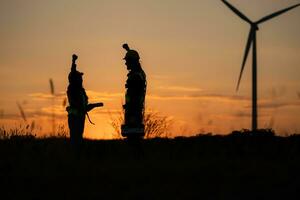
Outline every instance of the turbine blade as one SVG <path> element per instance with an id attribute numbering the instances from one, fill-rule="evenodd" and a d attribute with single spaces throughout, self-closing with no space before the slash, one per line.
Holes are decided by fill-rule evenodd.
<path id="1" fill-rule="evenodd" d="M 252 21 L 249 19 L 242 13 L 236 8 L 230 4 L 230 3 L 225 0 L 222 0 L 223 3 L 228 7 L 241 18 L 247 22 L 251 24 L 252 24 Z"/>
<path id="2" fill-rule="evenodd" d="M 252 44 L 254 32 L 255 32 L 255 29 L 252 27 L 250 30 L 249 34 L 248 39 L 245 50 L 244 55 L 243 61 L 240 74 L 239 77 L 237 86 L 236 90 L 238 91 L 242 76 L 244 69 L 247 59 L 249 52 L 250 49 Z"/>
<path id="3" fill-rule="evenodd" d="M 291 6 L 285 9 L 281 10 L 269 15 L 264 17 L 256 22 L 256 24 L 259 24 L 269 20 L 282 14 L 286 12 L 299 6 L 300 6 L 300 4 L 296 4 L 296 5 Z"/>

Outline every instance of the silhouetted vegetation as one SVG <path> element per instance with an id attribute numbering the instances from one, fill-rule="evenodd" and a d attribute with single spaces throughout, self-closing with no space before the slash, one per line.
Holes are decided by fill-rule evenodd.
<path id="1" fill-rule="evenodd" d="M 158 112 L 146 110 L 144 114 L 143 123 L 145 126 L 145 138 L 166 137 L 168 137 L 170 133 L 170 130 L 173 124 L 173 121 L 167 116 L 162 115 Z M 111 126 L 114 130 L 114 137 L 118 139 L 121 138 L 121 125 L 124 124 L 124 110 L 121 111 L 115 115 L 110 114 L 110 124 Z"/>
<path id="2" fill-rule="evenodd" d="M 52 133 L 55 134 L 55 128 L 56 130 L 55 124 L 56 126 L 56 121 L 55 117 L 56 118 L 54 109 L 55 105 L 55 88 L 54 83 L 52 79 L 49 79 L 50 90 L 52 105 L 52 111 L 51 115 L 52 119 Z"/>
<path id="3" fill-rule="evenodd" d="M 246 129 L 244 129 L 240 131 L 234 131 L 230 134 L 228 135 L 233 136 L 246 136 L 255 137 L 253 136 L 262 137 L 271 137 L 275 136 L 275 134 L 274 130 L 270 129 L 259 129 L 255 131 L 250 130 Z"/>
<path id="4" fill-rule="evenodd" d="M 125 140 L 85 140 L 80 156 L 73 154 L 68 138 L 62 137 L 56 137 L 38 138 L 34 135 L 26 134 L 10 136 L 4 129 L 0 129 L 0 173 L 2 189 L 1 196 L 7 199 L 119 199 L 218 199 L 292 199 L 298 195 L 299 187 L 298 181 L 300 177 L 300 135 L 293 135 L 286 137 L 275 136 L 273 130 L 260 130 L 260 134 L 245 130 L 235 132 L 226 136 L 206 134 L 202 134 L 192 137 L 177 137 L 172 139 L 162 138 L 147 139 L 140 142 L 144 154 L 136 154 L 136 150 Z"/>

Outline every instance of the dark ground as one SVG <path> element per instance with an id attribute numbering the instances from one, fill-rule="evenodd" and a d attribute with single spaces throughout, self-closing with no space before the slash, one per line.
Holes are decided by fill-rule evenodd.
<path id="1" fill-rule="evenodd" d="M 0 140 L 0 199 L 116 199 L 300 199 L 300 136 L 294 136 L 288 137 L 231 135 L 232 136 L 202 136 L 189 138 L 159 139 L 143 140 L 139 146 L 133 145 L 124 140 L 98 141 L 86 140 L 80 156 L 74 154 L 67 139 L 59 138 L 38 139 L 30 138 L 17 138 Z"/>

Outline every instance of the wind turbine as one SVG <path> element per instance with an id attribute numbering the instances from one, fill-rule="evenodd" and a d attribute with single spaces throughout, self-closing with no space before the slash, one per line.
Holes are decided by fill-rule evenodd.
<path id="1" fill-rule="evenodd" d="M 252 21 L 237 9 L 228 2 L 226 0 L 222 0 L 223 3 L 236 14 L 242 19 L 250 24 L 250 30 L 244 54 L 244 56 L 238 81 L 236 90 L 238 90 L 247 58 L 251 47 L 252 45 L 252 57 L 253 55 L 252 64 L 252 131 L 258 130 L 257 129 L 257 53 L 256 34 L 258 30 L 259 30 L 258 25 L 269 20 L 282 14 L 290 10 L 299 6 L 300 6 L 300 3 L 289 7 L 285 9 L 276 12 L 272 14 L 266 16 L 255 22 Z"/>

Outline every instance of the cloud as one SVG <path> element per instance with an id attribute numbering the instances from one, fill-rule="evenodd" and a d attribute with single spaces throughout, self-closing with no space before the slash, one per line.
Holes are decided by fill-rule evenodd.
<path id="1" fill-rule="evenodd" d="M 202 100 L 221 101 L 226 102 L 239 101 L 249 101 L 250 99 L 250 98 L 245 96 L 229 95 L 211 94 L 194 94 L 192 95 L 151 95 L 147 96 L 148 99 L 157 100 Z"/>
<path id="2" fill-rule="evenodd" d="M 86 92 L 89 98 L 89 100 L 94 101 L 105 101 L 105 100 L 107 101 L 112 100 L 118 98 L 118 99 L 122 97 L 126 94 L 118 92 L 116 93 L 102 92 L 98 92 L 90 90 L 87 90 Z"/>
<path id="3" fill-rule="evenodd" d="M 207 125 L 209 126 L 213 125 L 214 122 L 211 118 L 209 121 L 208 119 Z"/>
<path id="4" fill-rule="evenodd" d="M 21 120 L 22 119 L 23 120 L 20 114 L 15 114 L 5 113 L 7 114 L 3 115 L 1 119 L 5 120 L 10 119 L 20 119 Z"/>
<path id="5" fill-rule="evenodd" d="M 300 100 L 300 92 L 298 92 L 297 95 Z"/>
<path id="6" fill-rule="evenodd" d="M 37 109 L 32 109 L 28 108 L 23 110 L 24 114 L 25 116 L 26 114 L 26 119 L 38 118 L 45 117 L 51 119 L 54 112 L 55 118 L 55 119 L 59 120 L 68 118 L 67 117 L 67 111 L 59 105 L 55 105 L 53 109 L 52 106 L 47 106 Z M 113 109 L 109 110 L 107 109 L 97 108 L 90 112 L 89 113 L 90 116 L 97 115 L 114 115 L 122 113 L 122 109 Z M 8 120 L 6 119 L 15 120 L 23 120 L 24 116 L 21 115 L 21 113 L 17 113 L 11 114 L 7 113 L 7 114 L 1 116 L 2 118 L 0 119 Z"/>
<path id="7" fill-rule="evenodd" d="M 170 76 L 162 75 L 152 75 L 151 78 L 157 80 L 166 80 L 170 78 Z"/>
<path id="8" fill-rule="evenodd" d="M 122 112 L 122 110 L 120 109 L 109 109 L 111 110 L 105 109 L 100 109 L 102 108 L 98 109 L 97 109 L 91 112 L 91 114 L 101 114 L 110 115 L 121 114 Z"/>
<path id="9" fill-rule="evenodd" d="M 278 87 L 274 87 L 269 91 L 267 92 L 268 96 L 269 96 L 273 99 L 275 99 L 285 96 L 287 90 L 285 86 L 280 86 Z"/>
<path id="10" fill-rule="evenodd" d="M 24 111 L 26 114 L 26 119 L 31 120 L 33 118 L 37 118 L 44 117 L 51 118 L 53 114 L 43 110 L 36 110 L 34 111 Z M 19 114 L 11 114 L 7 113 L 9 114 L 5 114 L 2 119 L 7 120 L 21 120 L 22 118 L 23 117 Z M 55 113 L 55 117 L 57 120 L 66 119 L 67 115 L 67 113 L 64 114 L 60 113 Z"/>
<path id="11" fill-rule="evenodd" d="M 250 99 L 249 97 L 243 96 L 233 95 L 211 94 L 195 94 L 173 95 L 167 95 L 153 94 L 149 94 L 151 95 L 146 95 L 146 99 L 155 100 L 165 100 L 163 101 L 180 100 L 188 101 L 195 100 L 202 100 L 221 101 L 225 102 L 238 101 L 249 101 Z M 117 99 L 124 98 L 125 93 L 117 92 L 113 93 L 109 92 L 98 92 L 90 90 L 86 90 L 90 102 L 96 102 L 109 101 Z M 34 100 L 49 100 L 53 99 L 51 94 L 43 93 L 34 93 L 29 95 L 31 98 L 32 96 Z M 201 91 L 201 89 L 199 88 L 174 87 L 166 87 L 167 89 L 174 90 L 188 91 L 192 92 L 197 91 Z M 57 95 L 58 99 L 62 101 L 63 102 L 66 95 L 63 91 Z"/>
<path id="12" fill-rule="evenodd" d="M 299 101 L 295 101 L 279 102 L 266 101 L 262 101 L 258 103 L 258 107 L 264 109 L 275 109 L 284 107 L 299 106 L 300 106 L 300 102 Z M 249 106 L 246 106 L 246 108 L 251 108 L 251 105 L 247 105 Z"/>
<path id="13" fill-rule="evenodd" d="M 53 96 L 52 94 L 44 93 L 33 93 L 28 95 L 33 98 L 35 100 L 49 100 L 53 99 Z M 56 94 L 54 96 L 55 97 L 60 99 L 66 96 L 66 93 L 64 92 L 60 92 Z"/>
<path id="14" fill-rule="evenodd" d="M 124 94 L 122 93 L 114 93 L 102 92 L 98 92 L 90 90 L 86 90 L 86 92 L 89 98 L 89 100 L 97 101 L 112 100 L 112 99 L 124 96 Z M 50 100 L 54 97 L 50 94 L 46 93 L 33 93 L 28 95 L 34 99 L 32 100 L 40 100 L 38 101 L 45 100 Z M 67 96 L 65 92 L 61 92 L 55 95 L 56 99 L 60 99 L 62 100 Z"/>
<path id="15" fill-rule="evenodd" d="M 279 103 L 275 102 L 264 102 L 266 103 L 261 103 L 258 105 L 262 108 L 267 108 L 265 109 L 272 108 L 276 108 L 287 107 L 296 106 L 300 106 L 300 102 L 277 102 Z"/>
<path id="16" fill-rule="evenodd" d="M 203 91 L 203 89 L 194 87 L 190 87 L 176 86 L 159 86 L 158 89 L 165 90 L 175 91 L 180 92 L 198 92 Z"/>
<path id="17" fill-rule="evenodd" d="M 235 113 L 232 115 L 235 117 L 241 118 L 244 117 L 248 118 L 252 116 L 250 112 L 243 111 L 239 111 Z"/>
<path id="18" fill-rule="evenodd" d="M 66 98 L 67 98 L 65 92 L 61 92 L 56 95 L 55 96 L 55 102 L 54 106 L 51 105 L 51 101 L 54 97 L 50 94 L 41 92 L 42 93 L 35 93 L 29 94 L 33 101 L 48 101 L 47 105 L 43 102 L 42 106 L 38 108 L 24 108 L 24 115 L 25 113 L 27 118 L 40 117 L 51 117 L 53 112 L 54 112 L 56 118 L 63 118 L 67 117 L 67 113 L 65 109 L 67 103 Z M 112 100 L 117 99 L 124 96 L 124 95 L 125 94 L 121 93 L 98 92 L 90 90 L 86 90 L 87 94 L 89 98 L 89 102 L 100 102 Z M 101 108 L 99 108 L 92 111 L 91 114 L 115 114 L 121 112 L 121 110 L 109 110 Z M 4 118 L 11 119 L 21 119 L 21 118 L 20 114 L 10 114 L 8 115 L 1 116 Z"/>
<path id="19" fill-rule="evenodd" d="M 211 115 L 211 118 L 215 120 L 213 121 L 221 121 L 219 120 L 227 121 L 229 120 L 231 124 L 239 123 L 241 118 L 248 119 L 252 118 L 252 115 L 251 110 L 240 110 L 238 111 L 234 111 L 230 113 L 222 113 Z M 258 114 L 258 119 L 265 119 L 270 117 L 270 113 L 267 111 L 260 111 Z"/>
<path id="20" fill-rule="evenodd" d="M 4 110 L 2 109 L 0 109 L 0 118 L 1 120 L 4 116 Z"/>

